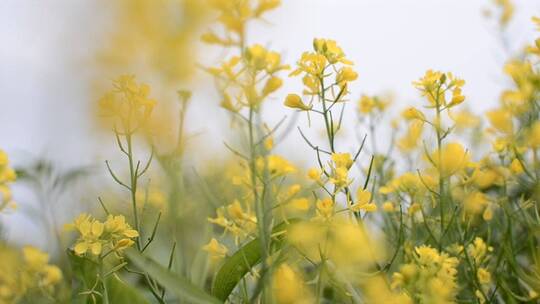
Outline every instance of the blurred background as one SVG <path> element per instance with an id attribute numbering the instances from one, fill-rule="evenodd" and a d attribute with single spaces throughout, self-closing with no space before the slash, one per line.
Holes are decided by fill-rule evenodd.
<path id="1" fill-rule="evenodd" d="M 67 172 L 74 168 L 87 168 L 91 178 L 84 180 L 84 189 L 95 189 L 82 195 L 74 184 L 70 193 L 32 192 L 19 184 L 14 187 L 16 201 L 22 211 L 0 215 L 3 231 L 7 239 L 16 243 L 33 243 L 46 248 L 43 226 L 30 215 L 34 213 L 54 220 L 59 225 L 72 219 L 75 213 L 97 207 L 96 197 L 110 182 L 103 161 L 119 159 L 113 139 L 97 122 L 95 111 L 97 100 L 109 88 L 111 79 L 120 74 L 136 74 L 140 81 L 150 84 L 159 103 L 172 103 L 179 89 L 191 90 L 193 94 L 185 127 L 191 136 L 187 148 L 188 165 L 197 168 L 230 154 L 223 146 L 223 140 L 231 137 L 229 116 L 218 105 L 220 100 L 211 78 L 196 67 L 217 65 L 224 55 L 220 48 L 201 45 L 198 38 L 206 29 L 208 19 L 204 12 L 192 7 L 181 12 L 180 24 L 170 23 L 167 18 L 178 13 L 167 6 L 168 1 L 155 1 L 163 4 L 159 10 L 146 5 L 144 1 L 48 0 L 0 0 L 0 122 L 0 148 L 8 153 L 14 166 L 52 165 L 59 172 Z M 357 99 L 363 94 L 390 94 L 394 97 L 393 111 L 419 102 L 418 94 L 411 84 L 428 69 L 450 71 L 467 81 L 464 91 L 469 109 L 478 113 L 495 106 L 508 81 L 503 74 L 502 67 L 507 60 L 519 54 L 525 44 L 535 37 L 531 16 L 540 15 L 540 2 L 533 0 L 514 1 L 513 18 L 502 27 L 500 7 L 488 0 L 413 0 L 284 0 L 280 8 L 268 14 L 262 22 L 252 24 L 248 32 L 248 42 L 261 44 L 282 53 L 284 62 L 293 65 L 303 52 L 311 48 L 313 37 L 335 39 L 355 65 L 360 78 L 350 88 L 353 102 L 347 111 L 344 148 L 352 150 L 363 131 L 358 126 L 355 111 Z M 271 126 L 285 116 L 296 116 L 282 106 L 284 95 L 301 90 L 301 79 L 294 78 L 286 81 L 284 86 L 266 106 L 265 114 Z M 297 132 L 292 132 L 277 148 L 278 152 L 307 166 L 315 160 Z M 319 133 L 316 125 L 307 133 L 316 140 Z M 43 199 L 54 201 L 48 208 L 41 208 Z M 307 128 L 307 120 L 300 115 L 297 123 Z M 196 66 L 187 68 L 189 62 Z"/>

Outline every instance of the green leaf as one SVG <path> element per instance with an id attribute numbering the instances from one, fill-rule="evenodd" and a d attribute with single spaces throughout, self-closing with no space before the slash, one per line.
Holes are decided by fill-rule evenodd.
<path id="1" fill-rule="evenodd" d="M 70 264 L 74 280 L 72 280 L 72 284 L 75 284 L 72 287 L 72 303 L 90 303 L 90 297 L 80 294 L 81 292 L 85 292 L 91 289 L 96 283 L 98 279 L 97 274 L 99 265 L 95 262 L 87 258 L 82 256 L 78 256 L 71 250 L 67 250 L 67 254 Z"/>
<path id="2" fill-rule="evenodd" d="M 255 239 L 244 246 L 232 255 L 226 259 L 216 275 L 212 288 L 212 294 L 220 300 L 225 301 L 240 281 L 247 273 L 251 269 L 261 262 L 261 247 L 259 239 Z M 286 222 L 282 222 L 273 229 L 272 233 L 275 234 L 286 230 L 287 226 L 291 223 L 295 223 L 299 221 L 298 219 L 293 219 Z M 274 240 L 272 245 L 280 249 L 283 239 L 283 234 L 281 233 Z"/>
<path id="3" fill-rule="evenodd" d="M 132 263 L 145 272 L 154 279 L 167 290 L 186 300 L 190 303 L 211 304 L 217 304 L 223 302 L 210 295 L 184 278 L 170 271 L 165 267 L 156 262 L 150 258 L 145 256 L 133 249 L 128 249 L 125 254 L 131 259 Z"/>
<path id="4" fill-rule="evenodd" d="M 112 275 L 107 281 L 108 292 L 109 296 L 109 303 L 119 303 L 142 304 L 148 304 L 149 302 L 145 299 L 144 295 L 139 292 L 139 290 L 127 284 L 118 277 L 116 275 Z"/>

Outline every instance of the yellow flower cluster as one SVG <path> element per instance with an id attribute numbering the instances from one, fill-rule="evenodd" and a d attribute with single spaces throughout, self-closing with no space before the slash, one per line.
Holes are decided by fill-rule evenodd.
<path id="1" fill-rule="evenodd" d="M 258 108 L 264 99 L 279 89 L 282 85 L 282 80 L 276 74 L 280 71 L 289 67 L 281 62 L 281 55 L 276 52 L 268 50 L 260 45 L 256 44 L 245 49 L 241 56 L 234 56 L 224 63 L 219 67 L 208 68 L 207 71 L 215 77 L 223 97 L 221 104 L 222 107 L 232 112 L 237 112 L 246 107 Z"/>
<path id="2" fill-rule="evenodd" d="M 420 80 L 413 82 L 414 86 L 421 91 L 423 96 L 426 97 L 429 102 L 431 107 L 451 108 L 462 103 L 466 99 L 462 94 L 462 88 L 466 81 L 455 77 L 452 73 L 443 73 L 438 71 L 428 70 Z M 448 96 L 449 92 L 451 93 L 449 98 Z"/>
<path id="3" fill-rule="evenodd" d="M 415 300 L 421 303 L 454 303 L 454 298 L 458 290 L 458 286 L 456 279 L 458 271 L 457 269 L 459 262 L 457 258 L 453 257 L 449 257 L 447 253 L 440 253 L 435 249 L 424 245 L 415 248 L 410 258 L 410 262 L 401 266 L 399 272 L 395 272 L 392 277 L 392 287 L 396 289 L 401 289 L 405 290 L 412 295 Z"/>
<path id="4" fill-rule="evenodd" d="M 383 246 L 363 228 L 360 225 L 339 218 L 330 222 L 321 222 L 316 220 L 310 221 L 305 221 L 294 225 L 287 231 L 287 240 L 300 254 L 308 259 L 312 262 L 329 261 L 333 266 L 332 271 L 344 276 L 351 280 L 356 281 L 356 274 L 367 270 L 385 257 L 385 251 Z"/>
<path id="5" fill-rule="evenodd" d="M 308 304 L 314 302 L 313 296 L 306 285 L 301 273 L 288 264 L 284 263 L 279 265 L 273 274 L 272 279 L 272 289 L 275 301 L 280 304 Z"/>
<path id="6" fill-rule="evenodd" d="M 78 238 L 73 248 L 76 255 L 84 255 L 89 253 L 93 256 L 101 257 L 112 252 L 119 253 L 124 249 L 131 247 L 134 243 L 133 239 L 138 237 L 139 233 L 130 226 L 123 215 L 109 215 L 105 222 L 101 222 L 87 214 L 82 214 L 76 218 L 72 224 L 67 225 L 67 229 L 75 229 L 79 234 Z"/>
<path id="7" fill-rule="evenodd" d="M 196 49 L 198 37 L 202 26 L 206 24 L 208 9 L 206 1 L 194 0 L 170 0 L 157 2 L 153 0 L 120 0 L 112 2 L 105 2 L 98 9 L 106 10 L 111 16 L 109 32 L 103 45 L 98 51 L 99 68 L 105 71 L 106 75 L 114 75 L 128 71 L 143 71 L 148 74 L 156 75 L 168 85 L 175 88 L 178 82 L 192 77 L 196 61 Z"/>
<path id="8" fill-rule="evenodd" d="M 55 288 L 61 281 L 63 276 L 61 270 L 56 266 L 49 264 L 49 255 L 32 246 L 26 246 L 22 248 L 22 254 L 17 250 L 8 247 L 4 245 L 0 245 L 0 259 L 3 263 L 0 263 L 0 303 L 4 304 L 20 302 L 28 294 L 37 292 L 47 295 L 52 294 Z"/>
<path id="9" fill-rule="evenodd" d="M 125 134 L 132 133 L 143 126 L 152 112 L 156 104 L 155 100 L 150 98 L 150 86 L 146 84 L 138 84 L 134 75 L 122 75 L 113 82 L 113 89 L 102 97 L 99 101 L 100 114 L 106 117 L 114 118 L 115 128 L 118 128 L 117 123 L 119 123 L 122 129 L 117 130 Z"/>
<path id="10" fill-rule="evenodd" d="M 384 112 L 391 103 L 391 99 L 387 98 L 383 98 L 378 96 L 374 96 L 362 95 L 358 102 L 358 109 L 361 114 L 365 115 L 376 112 Z"/>
<path id="11" fill-rule="evenodd" d="M 201 38 L 205 43 L 218 44 L 227 46 L 234 45 L 241 45 L 244 40 L 246 25 L 250 20 L 260 18 L 266 13 L 276 8 L 281 4 L 281 0 L 211 0 L 209 2 L 211 7 L 219 13 L 217 20 L 226 30 L 225 36 L 221 36 L 213 31 L 210 31 L 204 34 Z"/>
<path id="12" fill-rule="evenodd" d="M 210 257 L 214 260 L 218 260 L 223 258 L 227 255 L 228 250 L 226 246 L 221 244 L 214 238 L 212 238 L 209 243 L 202 247 L 203 250 L 209 253 Z"/>
<path id="13" fill-rule="evenodd" d="M 310 103 L 306 104 L 302 101 L 301 97 L 295 94 L 288 95 L 284 104 L 288 107 L 300 110 L 310 110 L 313 106 L 313 96 L 319 96 L 323 99 L 326 90 L 331 89 L 334 95 L 333 103 L 344 101 L 344 97 L 348 94 L 348 84 L 358 78 L 357 73 L 350 67 L 353 63 L 345 57 L 343 50 L 337 45 L 336 41 L 328 39 L 314 39 L 313 44 L 314 52 L 304 52 L 297 64 L 297 68 L 289 76 L 296 76 L 303 74 L 302 80 L 304 85 L 303 94 L 311 97 Z M 326 88 L 323 80 L 328 77 L 334 73 L 334 83 Z M 335 87 L 337 88 L 337 92 L 333 92 Z M 344 65 L 339 68 L 338 64 Z"/>
<path id="14" fill-rule="evenodd" d="M 253 206 L 247 202 L 245 208 L 238 200 L 234 200 L 232 203 L 226 206 L 218 208 L 216 212 L 217 214 L 215 218 L 208 218 L 208 221 L 224 229 L 225 232 L 234 236 L 237 243 L 243 240 L 247 237 L 255 233 L 256 229 L 257 219 L 253 210 Z"/>
<path id="15" fill-rule="evenodd" d="M 11 189 L 9 185 L 16 180 L 16 173 L 9 165 L 8 155 L 2 150 L 0 150 L 0 212 L 7 208 L 16 208 L 16 203 L 14 202 Z"/>

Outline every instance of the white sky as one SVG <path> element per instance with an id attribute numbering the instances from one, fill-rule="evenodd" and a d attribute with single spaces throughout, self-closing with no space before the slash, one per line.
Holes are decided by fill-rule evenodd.
<path id="1" fill-rule="evenodd" d="M 303 51 L 310 49 L 313 37 L 334 39 L 340 44 L 349 58 L 354 61 L 359 78 L 351 88 L 353 101 L 363 93 L 372 94 L 391 91 L 396 95 L 399 107 L 409 103 L 417 103 L 419 99 L 411 84 L 429 68 L 451 71 L 467 81 L 464 91 L 469 106 L 477 112 L 494 106 L 506 82 L 500 71 L 509 54 L 503 47 L 492 22 L 483 17 L 482 11 L 489 4 L 488 0 L 283 0 L 283 6 L 266 17 L 270 24 L 255 25 L 250 32 L 250 40 L 284 52 L 284 60 L 292 66 Z M 95 146 L 103 144 L 89 138 L 91 124 L 86 114 L 90 107 L 85 60 L 93 55 L 92 41 L 96 41 L 102 27 L 103 14 L 94 0 L 0 0 L 0 147 L 9 152 L 17 163 L 23 161 L 27 152 L 33 155 L 45 155 L 71 165 L 95 161 Z M 530 17 L 540 14 L 540 0 L 518 0 L 515 21 L 511 23 L 506 34 L 510 53 L 517 50 L 536 36 Z M 211 99 L 194 105 L 191 115 L 192 130 L 204 130 L 210 138 L 223 138 L 224 115 L 221 110 L 207 106 L 219 102 Z M 283 96 L 290 92 L 300 92 L 301 80 L 292 78 L 268 108 L 273 121 L 290 112 L 281 106 Z M 292 149 L 293 142 L 299 142 L 299 135 L 294 133 L 286 146 L 280 148 L 283 153 L 302 159 L 306 149 Z M 194 93 L 198 100 L 216 98 L 211 89 L 202 86 Z M 21 218 L 10 215 L 10 219 L 4 218 L 7 224 Z M 24 232 L 11 231 L 15 236 Z"/>

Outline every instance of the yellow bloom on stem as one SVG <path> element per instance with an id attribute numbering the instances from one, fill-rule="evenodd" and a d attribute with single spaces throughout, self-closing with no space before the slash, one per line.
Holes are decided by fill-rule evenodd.
<path id="1" fill-rule="evenodd" d="M 487 113 L 487 116 L 492 126 L 498 131 L 508 135 L 512 134 L 513 130 L 513 125 L 512 116 L 511 112 L 503 109 L 494 110 Z"/>
<path id="2" fill-rule="evenodd" d="M 350 153 L 332 153 L 331 157 L 333 162 L 334 162 L 336 168 L 341 167 L 349 170 L 353 163 L 353 160 Z"/>
<path id="3" fill-rule="evenodd" d="M 417 119 L 421 121 L 425 121 L 426 120 L 424 114 L 420 111 L 414 107 L 410 107 L 403 111 L 402 116 L 407 120 L 415 120 Z"/>
<path id="4" fill-rule="evenodd" d="M 321 177 L 322 173 L 320 169 L 316 168 L 310 168 L 307 173 L 308 178 L 316 182 L 321 182 Z"/>
<path id="5" fill-rule="evenodd" d="M 310 205 L 309 200 L 306 198 L 298 198 L 291 200 L 290 203 L 289 203 L 291 207 L 297 210 L 304 211 L 308 210 Z"/>
<path id="6" fill-rule="evenodd" d="M 69 229 L 74 229 L 79 232 L 79 236 L 73 248 L 74 252 L 78 255 L 83 255 L 89 252 L 95 256 L 100 256 L 104 248 L 108 248 L 117 251 L 122 250 L 134 244 L 130 239 L 135 238 L 139 236 L 138 232 L 130 227 L 127 223 L 123 215 L 114 216 L 110 214 L 104 223 L 92 218 L 89 214 L 81 214 L 76 218 L 72 224 L 65 225 Z M 117 245 L 120 241 L 120 246 Z"/>
<path id="7" fill-rule="evenodd" d="M 510 166 L 510 170 L 515 174 L 520 174 L 524 172 L 524 169 L 521 163 L 518 159 L 513 159 Z"/>
<path id="8" fill-rule="evenodd" d="M 338 62 L 349 65 L 352 65 L 352 62 L 346 59 L 343 50 L 337 45 L 336 41 L 328 39 L 317 39 L 317 38 L 313 40 L 313 46 L 315 51 L 319 54 L 323 55 L 327 59 L 329 63 L 334 64 Z"/>
<path id="9" fill-rule="evenodd" d="M 358 103 L 358 108 L 360 112 L 361 113 L 366 114 L 370 113 L 374 109 L 376 104 L 374 99 L 369 96 L 365 95 L 362 95 Z"/>
<path id="10" fill-rule="evenodd" d="M 488 168 L 486 169 L 476 169 L 473 174 L 471 178 L 479 189 L 485 189 L 490 187 L 494 184 L 497 184 L 500 178 L 501 178 L 500 174 L 494 169 Z"/>
<path id="11" fill-rule="evenodd" d="M 299 184 L 293 184 L 287 189 L 287 193 L 289 196 L 293 196 L 300 192 L 302 186 Z"/>
<path id="12" fill-rule="evenodd" d="M 333 171 L 329 181 L 337 187 L 339 188 L 344 187 L 350 184 L 351 180 L 348 177 L 348 169 L 344 167 L 336 167 Z"/>
<path id="13" fill-rule="evenodd" d="M 336 81 L 338 84 L 342 84 L 356 80 L 358 78 L 358 74 L 350 67 L 346 66 L 339 70 L 338 74 L 336 77 Z"/>
<path id="14" fill-rule="evenodd" d="M 446 176 L 450 176 L 464 169 L 469 163 L 469 157 L 466 151 L 461 144 L 457 143 L 449 143 L 442 148 L 440 152 L 440 160 L 439 157 L 439 151 L 436 151 L 432 154 L 431 159 L 441 175 Z"/>
<path id="15" fill-rule="evenodd" d="M 298 109 L 304 111 L 308 111 L 312 109 L 311 105 L 309 106 L 303 103 L 301 98 L 299 95 L 295 94 L 288 94 L 286 98 L 285 97 L 284 105 L 288 107 Z"/>
<path id="16" fill-rule="evenodd" d="M 527 135 L 527 138 L 528 144 L 534 148 L 536 148 L 540 147 L 540 122 L 535 122 L 530 129 Z"/>
<path id="17" fill-rule="evenodd" d="M 16 204 L 13 200 L 11 189 L 9 185 L 16 180 L 16 175 L 15 171 L 9 165 L 9 161 L 7 153 L 0 149 L 0 213 L 6 208 L 16 209 Z"/>
<path id="18" fill-rule="evenodd" d="M 473 243 L 468 245 L 467 247 L 467 251 L 469 255 L 473 258 L 476 264 L 479 265 L 487 259 L 489 258 L 488 254 L 493 251 L 493 247 L 487 245 L 483 239 L 479 237 L 476 237 L 473 242 Z"/>
<path id="19" fill-rule="evenodd" d="M 114 89 L 105 94 L 99 101 L 100 113 L 104 116 L 119 120 L 123 129 L 119 130 L 125 133 L 129 133 L 133 132 L 145 123 L 154 109 L 156 102 L 154 99 L 149 98 L 150 92 L 150 87 L 146 84 L 138 84 L 133 75 L 121 75 L 113 83 Z"/>
<path id="20" fill-rule="evenodd" d="M 257 6 L 254 11 L 254 16 L 259 17 L 266 12 L 274 9 L 280 6 L 281 4 L 281 0 L 260 0 Z"/>
<path id="21" fill-rule="evenodd" d="M 272 177 L 284 176 L 288 174 L 296 172 L 296 167 L 288 161 L 282 157 L 277 155 L 270 155 L 266 157 L 266 163 L 265 158 L 261 157 L 257 159 L 257 169 L 261 172 L 266 168 L 269 172 Z"/>
<path id="22" fill-rule="evenodd" d="M 489 203 L 489 201 L 488 197 L 484 193 L 477 191 L 476 191 L 467 195 L 463 200 L 464 210 L 465 213 L 471 215 L 476 215 L 482 213 Z"/>
<path id="23" fill-rule="evenodd" d="M 207 252 L 208 252 L 212 260 L 218 260 L 225 257 L 228 251 L 227 247 L 226 246 L 221 244 L 214 238 L 212 238 L 209 243 L 203 246 L 202 249 Z"/>
<path id="24" fill-rule="evenodd" d="M 262 91 L 264 96 L 266 96 L 276 91 L 282 86 L 283 82 L 284 81 L 280 78 L 275 76 L 272 76 L 272 77 L 268 79 Z"/>
<path id="25" fill-rule="evenodd" d="M 478 281 L 482 284 L 489 284 L 491 281 L 491 275 L 489 271 L 487 269 L 480 267 L 477 271 L 477 275 Z"/>
<path id="26" fill-rule="evenodd" d="M 323 219 L 328 219 L 332 217 L 333 216 L 334 208 L 334 202 L 329 198 L 325 198 L 322 200 L 318 200 L 316 204 L 317 212 L 318 216 Z"/>
<path id="27" fill-rule="evenodd" d="M 311 303 L 311 296 L 308 289 L 305 285 L 303 279 L 299 273 L 286 263 L 283 263 L 277 267 L 272 276 L 272 293 L 277 304 L 304 304 Z"/>
<path id="28" fill-rule="evenodd" d="M 460 87 L 456 87 L 452 92 L 452 98 L 449 104 L 448 105 L 449 108 L 460 104 L 465 100 L 465 96 L 462 95 L 462 91 Z"/>
<path id="29" fill-rule="evenodd" d="M 384 211 L 389 213 L 397 211 L 393 203 L 389 201 L 383 203 L 382 207 Z"/>
<path id="30" fill-rule="evenodd" d="M 360 188 L 359 188 L 357 192 L 356 203 L 350 207 L 351 210 L 355 212 L 359 212 L 363 210 L 367 212 L 373 212 L 377 210 L 377 206 L 373 203 L 371 201 L 372 195 L 370 191 Z"/>
<path id="31" fill-rule="evenodd" d="M 416 148 L 420 141 L 423 131 L 424 122 L 419 120 L 415 120 L 410 123 L 408 129 L 406 133 L 403 137 L 399 139 L 397 144 L 400 149 L 407 152 L 412 150 Z"/>

